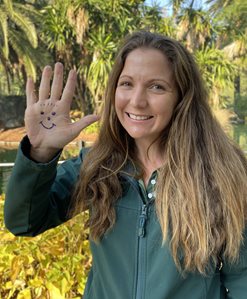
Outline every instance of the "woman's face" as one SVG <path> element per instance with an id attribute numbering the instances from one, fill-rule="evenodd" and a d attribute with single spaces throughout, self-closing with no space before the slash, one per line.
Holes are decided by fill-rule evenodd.
<path id="1" fill-rule="evenodd" d="M 118 118 L 121 124 L 131 137 L 135 139 L 135 142 L 142 144 L 143 142 L 151 144 L 160 134 L 168 124 L 172 116 L 174 108 L 177 102 L 177 91 L 175 87 L 175 83 L 173 77 L 173 73 L 171 64 L 161 51 L 156 49 L 142 48 L 138 48 L 129 53 L 127 57 L 122 71 L 119 78 L 115 94 L 115 107 Z"/>

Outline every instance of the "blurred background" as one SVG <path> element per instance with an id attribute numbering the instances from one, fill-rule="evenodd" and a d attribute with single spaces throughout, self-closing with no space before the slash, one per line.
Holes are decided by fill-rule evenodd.
<path id="1" fill-rule="evenodd" d="M 79 298 L 83 292 L 85 280 L 91 261 L 87 240 L 89 234 L 81 234 L 81 224 L 86 216 L 68 223 L 57 230 L 53 230 L 31 240 L 15 238 L 4 229 L 2 217 L 2 209 L 6 184 L 15 158 L 18 139 L 13 134 L 24 134 L 23 121 L 25 106 L 25 83 L 28 76 L 32 77 L 38 86 L 43 67 L 47 64 L 53 65 L 58 60 L 65 65 L 65 79 L 70 69 L 76 69 L 78 74 L 76 92 L 71 116 L 75 120 L 85 114 L 99 111 L 101 106 L 108 77 L 119 42 L 126 34 L 141 29 L 148 29 L 174 38 L 182 42 L 194 56 L 199 66 L 209 93 L 210 106 L 229 136 L 247 153 L 247 26 L 247 0 L 190 0 L 186 1 L 178 0 L 155 1 L 149 0 L 86 0 L 22 1 L 0 0 L 0 195 L 1 208 L 0 213 L 0 298 Z M 81 146 L 76 143 L 66 150 L 61 158 L 63 160 L 77 154 Z M 93 125 L 84 133 L 92 136 L 97 136 L 98 125 Z M 5 135 L 10 136 L 6 143 Z"/>

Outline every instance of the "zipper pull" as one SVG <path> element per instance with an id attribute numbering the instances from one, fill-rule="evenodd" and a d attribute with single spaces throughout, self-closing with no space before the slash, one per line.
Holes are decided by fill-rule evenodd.
<path id="1" fill-rule="evenodd" d="M 138 236 L 140 237 L 144 237 L 145 235 L 145 226 L 147 218 L 147 211 L 148 207 L 147 205 L 143 205 L 142 208 L 141 214 L 139 218 L 139 231 Z"/>

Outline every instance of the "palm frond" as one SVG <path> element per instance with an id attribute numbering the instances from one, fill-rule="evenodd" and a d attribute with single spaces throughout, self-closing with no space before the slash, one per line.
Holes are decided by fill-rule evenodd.
<path id="1" fill-rule="evenodd" d="M 9 54 L 8 39 L 8 31 L 7 16 L 5 12 L 0 10 L 0 29 L 1 27 L 0 34 L 0 39 L 2 46 L 2 50 L 1 50 L 5 59 L 8 59 Z"/>

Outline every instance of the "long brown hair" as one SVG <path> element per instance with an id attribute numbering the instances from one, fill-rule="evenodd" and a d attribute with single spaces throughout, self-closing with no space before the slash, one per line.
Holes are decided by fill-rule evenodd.
<path id="1" fill-rule="evenodd" d="M 98 140 L 86 155 L 75 190 L 73 205 L 73 215 L 90 208 L 89 226 L 92 240 L 98 241 L 106 231 L 112 227 L 116 220 L 114 204 L 121 195 L 122 190 L 118 175 L 123 169 L 127 162 L 140 166 L 135 153 L 135 145 L 132 139 L 123 128 L 118 120 L 114 106 L 114 102 L 116 86 L 127 56 L 133 50 L 141 47 L 159 49 L 169 60 L 173 68 L 174 76 L 179 98 L 170 123 L 160 137 L 160 144 L 163 148 L 165 163 L 158 171 L 158 180 L 156 194 L 156 211 L 162 231 L 164 242 L 168 240 L 168 232 L 171 251 L 176 265 L 183 270 L 205 272 L 210 261 L 216 264 L 220 253 L 231 262 L 236 261 L 242 242 L 247 216 L 247 162 L 242 152 L 226 135 L 214 117 L 207 102 L 207 93 L 204 87 L 200 74 L 192 56 L 180 43 L 170 38 L 153 33 L 141 31 L 128 36 L 120 48 L 110 75 L 108 84 Z M 178 256 L 182 249 L 184 259 L 182 266 Z"/>

